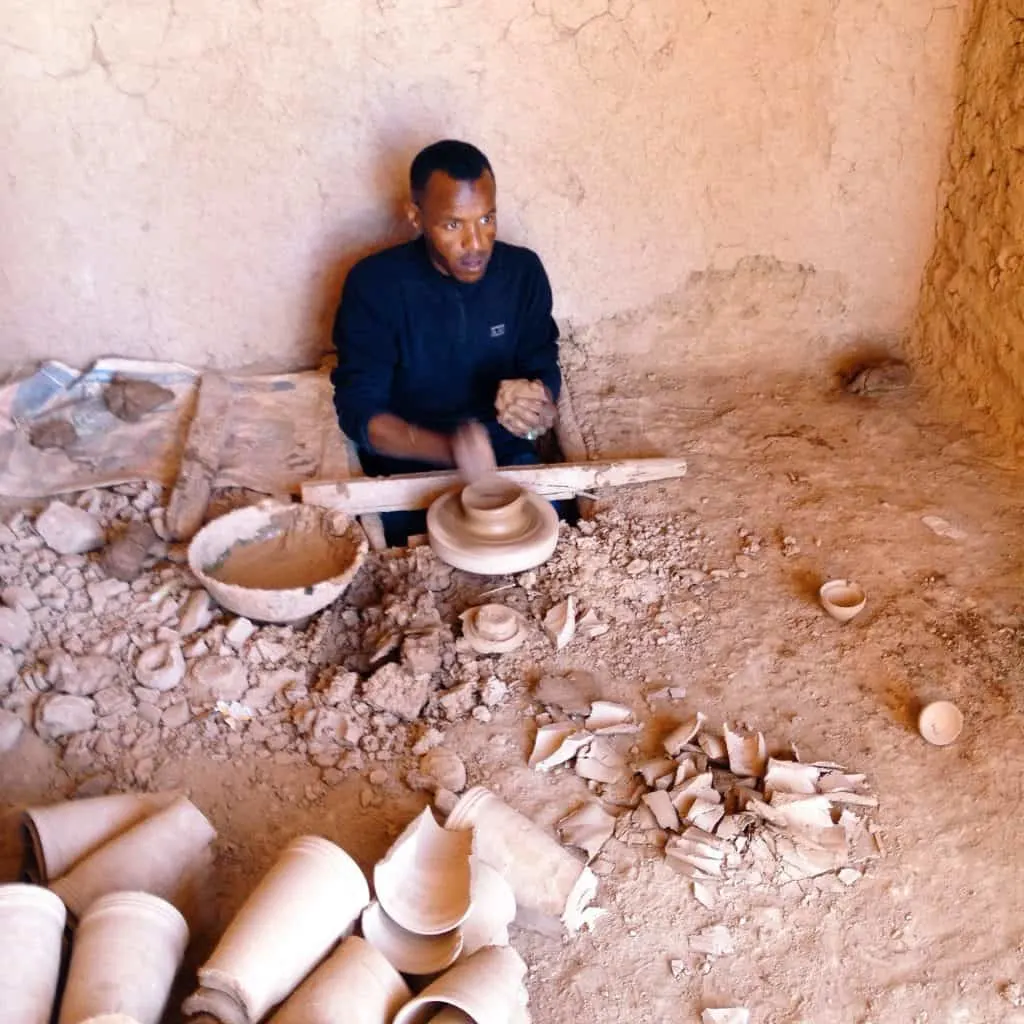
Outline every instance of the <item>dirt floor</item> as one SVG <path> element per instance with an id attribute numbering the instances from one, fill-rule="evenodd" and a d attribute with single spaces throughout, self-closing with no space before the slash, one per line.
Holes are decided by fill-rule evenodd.
<path id="1" fill-rule="evenodd" d="M 565 532 L 553 562 L 517 579 L 490 580 L 444 571 L 426 550 L 376 556 L 340 603 L 301 631 L 264 628 L 240 647 L 250 671 L 300 705 L 350 668 L 366 677 L 370 650 L 417 616 L 441 625 L 445 656 L 421 724 L 407 724 L 353 700 L 346 741 L 326 749 L 300 716 L 273 711 L 238 729 L 214 717 L 166 718 L 173 694 L 140 716 L 136 695 L 105 724 L 67 740 L 45 741 L 29 728 L 0 760 L 0 798 L 7 813 L 0 864 L 12 878 L 17 869 L 16 806 L 117 789 L 185 787 L 219 830 L 214 880 L 190 960 L 199 961 L 286 840 L 311 831 L 336 841 L 368 868 L 430 796 L 406 785 L 419 751 L 440 742 L 464 760 L 470 784 L 485 784 L 537 821 L 550 826 L 589 796 L 585 783 L 568 769 L 540 775 L 526 766 L 539 707 L 530 697 L 536 679 L 557 669 L 583 668 L 598 675 L 603 696 L 629 704 L 644 729 L 635 740 L 639 757 L 654 751 L 673 723 L 700 709 L 716 727 L 727 721 L 763 731 L 774 746 L 793 742 L 805 761 L 830 760 L 868 774 L 884 851 L 850 887 L 829 879 L 725 888 L 714 910 L 700 905 L 657 847 L 609 840 L 595 862 L 605 916 L 592 931 L 565 940 L 513 929 L 513 943 L 527 961 L 532 1018 L 542 1024 L 698 1021 L 703 1007 L 747 1006 L 754 1024 L 1024 1024 L 1024 873 L 1020 866 L 1024 764 L 1024 599 L 1021 595 L 1024 480 L 989 453 L 983 439 L 942 418 L 916 389 L 865 399 L 805 382 L 758 392 L 756 383 L 673 379 L 611 364 L 591 370 L 573 392 L 588 443 L 603 454 L 683 454 L 691 466 L 686 479 L 608 495 L 594 525 Z M 185 569 L 172 563 L 95 615 L 86 598 L 41 625 L 3 705 L 27 716 L 55 641 L 77 657 L 119 629 L 140 644 L 173 624 L 188 591 Z M 509 583 L 498 596 L 530 615 L 535 632 L 516 655 L 477 658 L 455 649 L 459 612 Z M 577 638 L 557 654 L 538 626 L 539 617 L 570 592 L 612 627 L 598 639 Z M 914 728 L 918 707 L 938 697 L 955 700 L 967 719 L 961 739 L 944 750 L 926 745 Z M 824 616 L 814 595 L 828 577 L 855 577 L 869 594 L 866 611 L 845 627 Z M 714 923 L 729 928 L 735 952 L 711 958 L 689 952 L 689 936 Z M 5 548 L 5 573 L 39 590 L 38 547 Z M 667 682 L 687 690 L 678 702 L 644 699 Z M 121 503 L 108 494 L 96 504 L 102 518 Z M 214 623 L 206 647 L 224 643 Z"/>

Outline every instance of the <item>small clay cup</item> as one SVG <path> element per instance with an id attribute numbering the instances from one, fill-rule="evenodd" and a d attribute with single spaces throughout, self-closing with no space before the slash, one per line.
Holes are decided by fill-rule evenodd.
<path id="1" fill-rule="evenodd" d="M 958 707 L 950 701 L 938 701 L 927 704 L 921 711 L 918 718 L 918 726 L 921 736 L 932 745 L 945 746 L 952 744 L 959 736 L 963 728 L 964 718 Z"/>
<path id="2" fill-rule="evenodd" d="M 124 1013 L 140 1024 L 159 1024 L 189 939 L 188 926 L 179 911 L 163 899 L 145 893 L 121 892 L 103 897 L 92 904 L 80 920 L 74 942 L 67 983 L 62 1001 L 59 1024 L 78 1024 L 103 1014 Z"/>
<path id="3" fill-rule="evenodd" d="M 478 537 L 500 538 L 516 536 L 528 526 L 526 516 L 528 505 L 525 494 L 520 487 L 499 477 L 492 477 L 464 487 L 460 499 L 465 518 L 467 531 Z"/>
<path id="4" fill-rule="evenodd" d="M 66 916 L 65 907 L 59 898 L 47 889 L 29 885 L 12 884 L 0 886 L 0 1018 L 6 1024 L 49 1024 L 55 998 L 61 962 L 62 943 Z"/>
<path id="5" fill-rule="evenodd" d="M 866 593 L 860 585 L 851 580 L 837 579 L 828 581 L 822 585 L 819 591 L 820 602 L 827 613 L 838 622 L 845 623 L 850 621 L 862 611 L 866 603 Z"/>

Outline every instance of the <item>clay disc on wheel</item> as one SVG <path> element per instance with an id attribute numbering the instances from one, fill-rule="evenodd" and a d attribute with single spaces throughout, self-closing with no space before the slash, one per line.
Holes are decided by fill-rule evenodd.
<path id="1" fill-rule="evenodd" d="M 558 516 L 551 503 L 527 490 L 523 492 L 526 502 L 522 526 L 513 536 L 491 537 L 475 534 L 468 530 L 460 498 L 462 488 L 457 488 L 437 498 L 428 511 L 427 523 L 430 545 L 440 559 L 453 567 L 482 575 L 503 575 L 525 571 L 546 561 L 554 552 L 558 538 Z"/>

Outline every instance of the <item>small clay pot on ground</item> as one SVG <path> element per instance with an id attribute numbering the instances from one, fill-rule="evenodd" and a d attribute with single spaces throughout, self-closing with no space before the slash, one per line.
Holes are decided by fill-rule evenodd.
<path id="1" fill-rule="evenodd" d="M 181 909 L 195 875 L 205 864 L 209 846 L 217 834 L 211 824 L 187 798 L 179 797 L 167 807 L 129 829 L 91 854 L 51 885 L 51 889 L 61 897 L 73 917 L 79 920 L 96 899 L 114 892 L 133 891 L 150 893 L 168 900 Z"/>
<path id="2" fill-rule="evenodd" d="M 369 901 L 369 888 L 361 869 L 342 849 L 320 837 L 304 836 L 291 842 L 243 905 L 207 961 L 198 971 L 199 988 L 183 1005 L 187 1016 L 208 1012 L 229 1024 L 254 1024 L 288 996 L 356 920 Z"/>
<path id="3" fill-rule="evenodd" d="M 30 879 L 45 885 L 63 875 L 76 863 L 121 833 L 172 803 L 180 795 L 176 793 L 120 794 L 64 802 L 48 806 L 28 808 L 23 814 L 22 821 L 25 857 L 23 870 Z"/>
<path id="4" fill-rule="evenodd" d="M 391 1024 L 396 1013 L 412 996 L 401 976 L 380 952 L 363 939 L 354 936 L 345 940 L 300 986 L 271 1019 L 271 1024 L 337 1024 L 340 1020 L 350 1024 Z"/>
<path id="5" fill-rule="evenodd" d="M 459 800 L 447 819 L 446 828 L 452 830 L 473 830 L 473 855 L 497 871 L 510 884 L 518 907 L 541 919 L 560 920 L 573 932 L 581 926 L 580 915 L 596 894 L 597 879 L 589 869 L 560 845 L 554 837 L 514 810 L 484 787 L 474 787 Z"/>
<path id="6" fill-rule="evenodd" d="M 7 1024 L 50 1024 L 59 976 L 66 913 L 61 900 L 47 889 L 28 885 L 13 884 L 0 886 L 0 1018 Z"/>
<path id="7" fill-rule="evenodd" d="M 138 1024 L 160 1024 L 174 979 L 181 965 L 189 937 L 188 927 L 181 913 L 165 900 L 145 893 L 119 892 L 100 898 L 91 905 L 79 922 L 75 937 L 67 982 L 62 1001 L 59 1024 L 79 1024 L 103 1014 L 125 1013 Z"/>

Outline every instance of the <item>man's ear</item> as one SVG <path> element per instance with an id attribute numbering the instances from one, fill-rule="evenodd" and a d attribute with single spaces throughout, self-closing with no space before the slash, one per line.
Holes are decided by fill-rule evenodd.
<path id="1" fill-rule="evenodd" d="M 423 231 L 422 218 L 420 207 L 413 200 L 408 200 L 405 205 L 405 212 L 407 220 L 416 235 L 420 235 Z"/>

